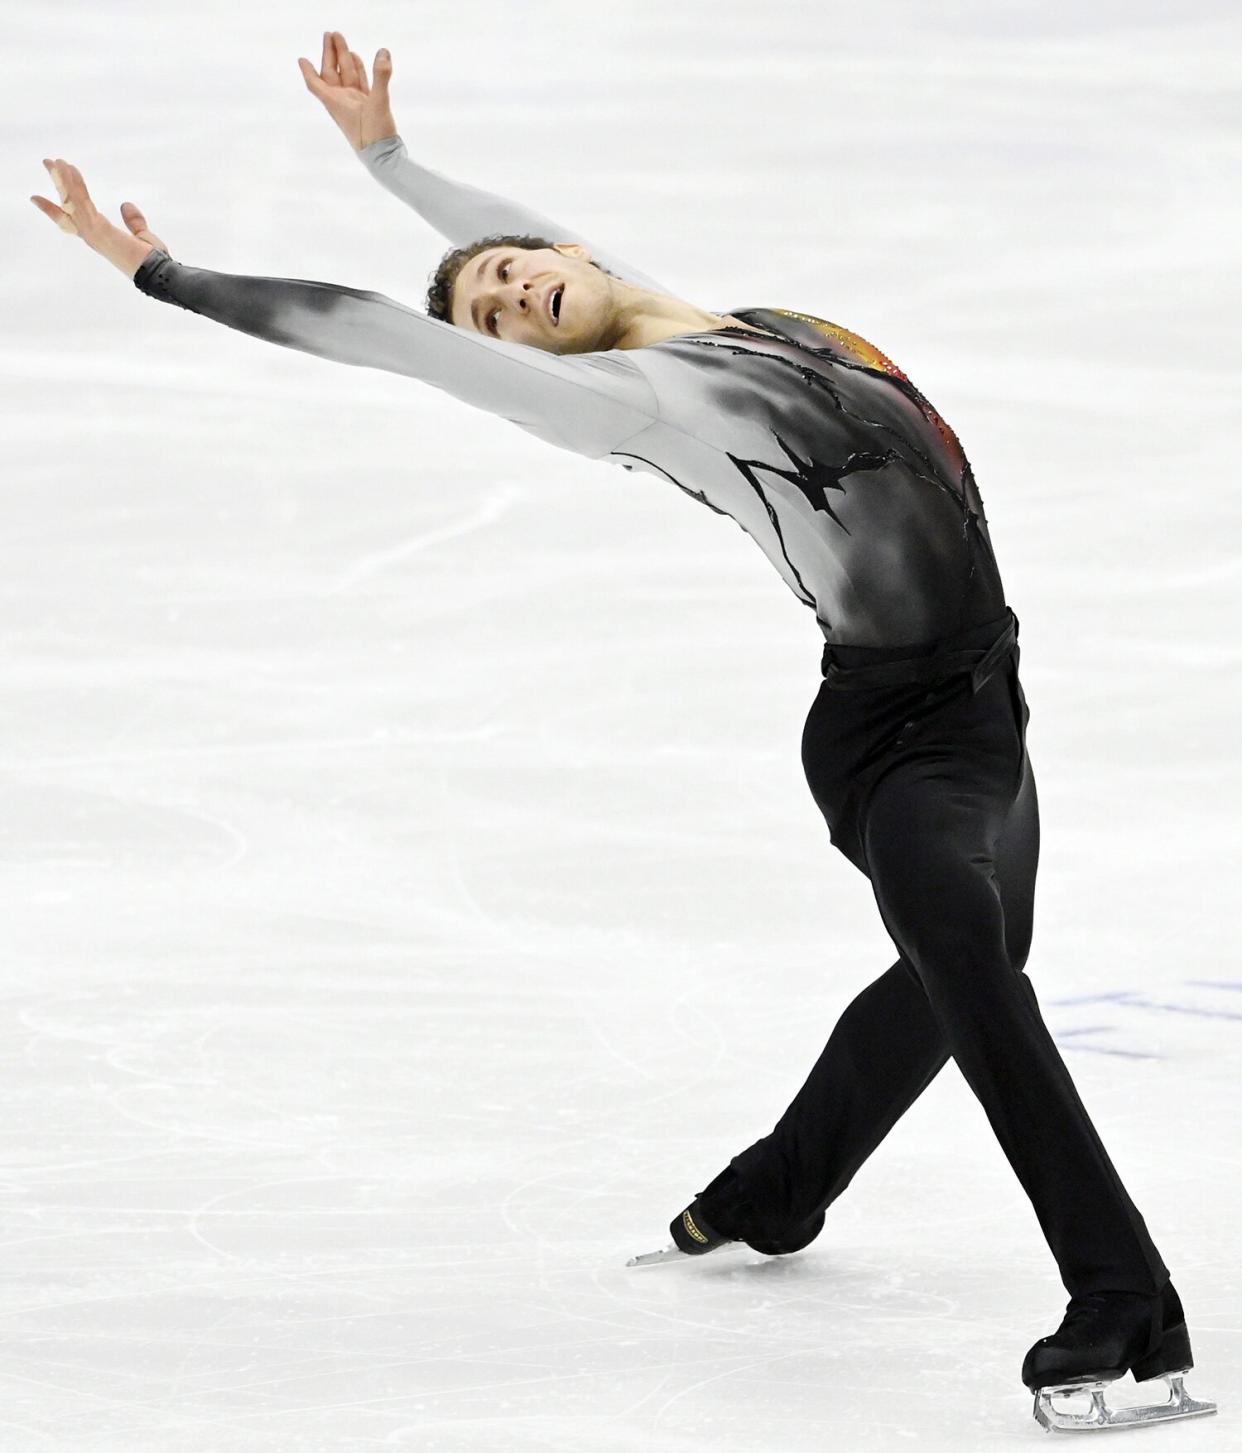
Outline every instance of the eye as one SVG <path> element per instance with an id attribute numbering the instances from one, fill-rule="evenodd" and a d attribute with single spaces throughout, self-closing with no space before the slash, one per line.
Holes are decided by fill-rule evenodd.
<path id="1" fill-rule="evenodd" d="M 506 275 L 511 264 L 507 260 L 497 268 L 497 273 L 498 279 L 502 281 L 507 281 Z M 497 334 L 497 325 L 493 324 L 493 319 L 498 315 L 494 310 L 485 321 L 489 332 Z"/>

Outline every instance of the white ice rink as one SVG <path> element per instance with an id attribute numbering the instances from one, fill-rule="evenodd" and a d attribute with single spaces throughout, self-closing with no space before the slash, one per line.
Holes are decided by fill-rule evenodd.
<path id="1" fill-rule="evenodd" d="M 1242 1448 L 1239 866 L 1242 541 L 1239 275 L 1242 22 L 1228 0 L 826 4 L 729 0 L 199 4 L 13 0 L 4 8 L 2 597 L 0 1023 L 1 1453 L 364 1453 L 832 1453 L 1043 1448 L 1018 1371 L 1028 1345 L 1057 1326 L 1067 1298 L 1029 1203 L 952 1063 L 863 1169 L 807 1252 L 632 1272 L 625 1258 L 664 1243 L 670 1216 L 781 1113 L 848 1001 L 895 958 L 866 881 L 833 847 L 801 774 L 799 735 L 819 682 L 820 632 L 749 537 L 666 483 L 559 451 L 418 382 L 286 351 L 153 301 L 30 206 L 48 154 L 76 162 L 104 211 L 134 199 L 178 260 L 225 271 L 314 278 L 380 291 L 419 308 L 445 241 L 370 181 L 297 72 L 334 26 L 367 58 L 391 48 L 398 127 L 421 161 L 564 218 L 704 308 L 793 307 L 845 324 L 893 357 L 957 430 L 975 469 L 1020 635 L 1044 834 L 1030 972 L 1053 1034 L 1184 1299 L 1198 1364 L 1187 1385 L 1221 1414 L 1131 1437 L 1179 1453 Z"/>

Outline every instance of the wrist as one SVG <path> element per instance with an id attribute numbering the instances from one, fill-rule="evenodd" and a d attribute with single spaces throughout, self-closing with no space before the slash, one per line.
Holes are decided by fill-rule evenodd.
<path id="1" fill-rule="evenodd" d="M 380 142 L 397 138 L 398 133 L 395 121 L 390 115 L 369 126 L 363 128 L 360 141 L 356 147 L 357 151 L 362 151 Z"/>
<path id="2" fill-rule="evenodd" d="M 147 257 L 155 249 L 152 245 L 128 234 L 121 234 L 118 230 L 114 230 L 114 234 L 102 240 L 95 250 L 131 280 Z"/>

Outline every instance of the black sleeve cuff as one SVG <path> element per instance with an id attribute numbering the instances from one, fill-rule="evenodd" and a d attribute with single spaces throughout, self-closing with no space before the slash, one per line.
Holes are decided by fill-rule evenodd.
<path id="1" fill-rule="evenodd" d="M 139 290 L 162 301 L 178 302 L 173 296 L 170 276 L 171 268 L 161 271 L 172 261 L 164 251 L 156 248 L 147 255 L 133 276 L 133 282 Z"/>

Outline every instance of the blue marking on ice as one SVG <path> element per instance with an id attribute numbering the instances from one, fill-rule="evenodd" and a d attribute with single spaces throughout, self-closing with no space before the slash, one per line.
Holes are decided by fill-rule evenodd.
<path id="1" fill-rule="evenodd" d="M 1149 998 L 1144 992 L 1135 990 L 1110 990 L 1091 994 L 1071 996 L 1046 1001 L 1050 1007 L 1075 1007 L 1088 1005 L 1112 1004 L 1127 1008 L 1183 1015 L 1198 1018 L 1242 1022 L 1242 1012 Z M 1119 1024 L 1080 1026 L 1059 1029 L 1054 1032 L 1054 1039 L 1068 1048 L 1142 1059 L 1160 1059 L 1168 1056 L 1135 1050 L 1125 1050 L 1086 1043 L 1082 1036 L 1112 1032 L 1123 1026 Z M 1182 985 L 1192 988 L 1242 990 L 1242 983 L 1235 981 L 1183 980 Z"/>
<path id="2" fill-rule="evenodd" d="M 1232 1020 L 1242 1020 L 1242 1012 L 1220 1009 L 1214 1009 L 1150 999 L 1138 991 L 1120 990 L 1091 995 L 1075 996 L 1047 1001 L 1050 1006 L 1063 1007 L 1103 1003 L 1114 1003 L 1130 1007 L 1190 1015 L 1198 1017 Z M 1202 984 L 1206 987 L 1224 987 L 1216 984 Z M 1194 986 L 1197 981 L 1183 981 Z"/>

